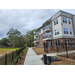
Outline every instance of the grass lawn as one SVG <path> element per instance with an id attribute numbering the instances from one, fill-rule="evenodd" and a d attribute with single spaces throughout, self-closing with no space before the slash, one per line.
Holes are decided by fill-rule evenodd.
<path id="1" fill-rule="evenodd" d="M 20 49 L 18 48 L 0 48 L 0 56 L 5 55 L 3 54 L 9 53 L 13 51 Z"/>
<path id="2" fill-rule="evenodd" d="M 75 65 L 75 60 L 63 57 L 59 56 L 55 56 L 59 59 L 61 59 L 61 61 L 57 61 L 51 62 L 50 66 L 51 65 Z M 43 63 L 45 62 L 41 59 Z"/>

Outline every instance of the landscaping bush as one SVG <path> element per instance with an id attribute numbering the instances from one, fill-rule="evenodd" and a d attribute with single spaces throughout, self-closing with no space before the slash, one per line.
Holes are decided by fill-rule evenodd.
<path id="1" fill-rule="evenodd" d="M 27 45 L 27 44 L 25 44 L 24 46 L 26 49 Z"/>
<path id="2" fill-rule="evenodd" d="M 31 47 L 31 44 L 28 44 L 27 47 Z"/>
<path id="3" fill-rule="evenodd" d="M 22 51 L 22 57 L 24 52 L 25 51 Z"/>
<path id="4" fill-rule="evenodd" d="M 32 47 L 34 47 L 34 43 L 32 43 Z"/>
<path id="5" fill-rule="evenodd" d="M 16 61 L 14 59 L 13 64 L 14 65 L 16 65 Z"/>

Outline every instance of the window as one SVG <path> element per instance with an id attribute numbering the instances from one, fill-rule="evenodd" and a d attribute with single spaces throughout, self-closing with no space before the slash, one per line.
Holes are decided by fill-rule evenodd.
<path id="1" fill-rule="evenodd" d="M 72 46 L 74 46 L 73 40 L 71 40 Z"/>
<path id="2" fill-rule="evenodd" d="M 49 32 L 49 35 L 51 35 L 51 32 Z"/>
<path id="3" fill-rule="evenodd" d="M 69 19 L 68 18 L 68 23 L 71 24 L 71 20 Z"/>
<path id="4" fill-rule="evenodd" d="M 38 37 L 35 38 L 38 40 Z"/>
<path id="5" fill-rule="evenodd" d="M 49 33 L 46 33 L 46 37 L 48 34 Z"/>
<path id="6" fill-rule="evenodd" d="M 55 42 L 57 47 L 58 46 L 60 45 L 60 40 L 56 40 Z"/>
<path id="7" fill-rule="evenodd" d="M 46 24 L 45 29 L 47 29 L 47 25 Z"/>
<path id="8" fill-rule="evenodd" d="M 54 21 L 54 25 L 58 24 L 58 19 L 57 19 L 55 20 Z"/>
<path id="9" fill-rule="evenodd" d="M 38 32 L 36 32 L 36 35 L 38 35 Z"/>
<path id="10" fill-rule="evenodd" d="M 55 31 L 55 35 L 59 35 L 59 29 L 58 29 L 56 30 Z"/>
<path id="11" fill-rule="evenodd" d="M 65 39 L 65 43 L 67 44 L 68 47 L 70 44 L 70 43 L 68 39 Z"/>
<path id="12" fill-rule="evenodd" d="M 67 23 L 67 18 L 63 17 L 62 16 L 63 23 Z"/>
<path id="13" fill-rule="evenodd" d="M 39 39 L 41 39 L 41 36 L 39 36 Z"/>
<path id="14" fill-rule="evenodd" d="M 72 34 L 72 30 L 70 28 L 70 34 Z"/>
<path id="15" fill-rule="evenodd" d="M 45 38 L 45 34 L 43 34 L 43 40 Z"/>
<path id="16" fill-rule="evenodd" d="M 56 29 L 55 31 L 55 36 L 56 34 Z"/>
<path id="17" fill-rule="evenodd" d="M 63 31 L 64 29 L 64 34 L 68 34 L 68 28 L 64 28 Z"/>
<path id="18" fill-rule="evenodd" d="M 49 25 L 49 30 L 51 27 L 51 25 Z"/>
<path id="19" fill-rule="evenodd" d="M 41 43 L 40 41 L 40 45 L 41 47 Z"/>
<path id="20" fill-rule="evenodd" d="M 59 29 L 56 30 L 58 36 L 59 33 Z"/>

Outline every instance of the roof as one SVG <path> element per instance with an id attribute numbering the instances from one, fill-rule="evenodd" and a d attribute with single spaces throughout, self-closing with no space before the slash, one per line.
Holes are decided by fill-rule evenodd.
<path id="1" fill-rule="evenodd" d="M 50 23 L 50 22 L 54 16 L 58 14 L 59 15 L 58 13 L 62 12 L 75 16 L 75 15 L 64 11 L 60 10 L 50 18 L 44 22 L 42 26 L 37 29 L 36 30 L 36 31 L 43 27 L 44 26 Z"/>

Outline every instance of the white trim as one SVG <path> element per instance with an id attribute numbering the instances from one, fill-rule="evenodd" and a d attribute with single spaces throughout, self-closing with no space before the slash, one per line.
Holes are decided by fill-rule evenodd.
<path id="1" fill-rule="evenodd" d="M 51 40 L 51 38 L 44 38 L 46 39 L 42 39 L 45 40 Z"/>

